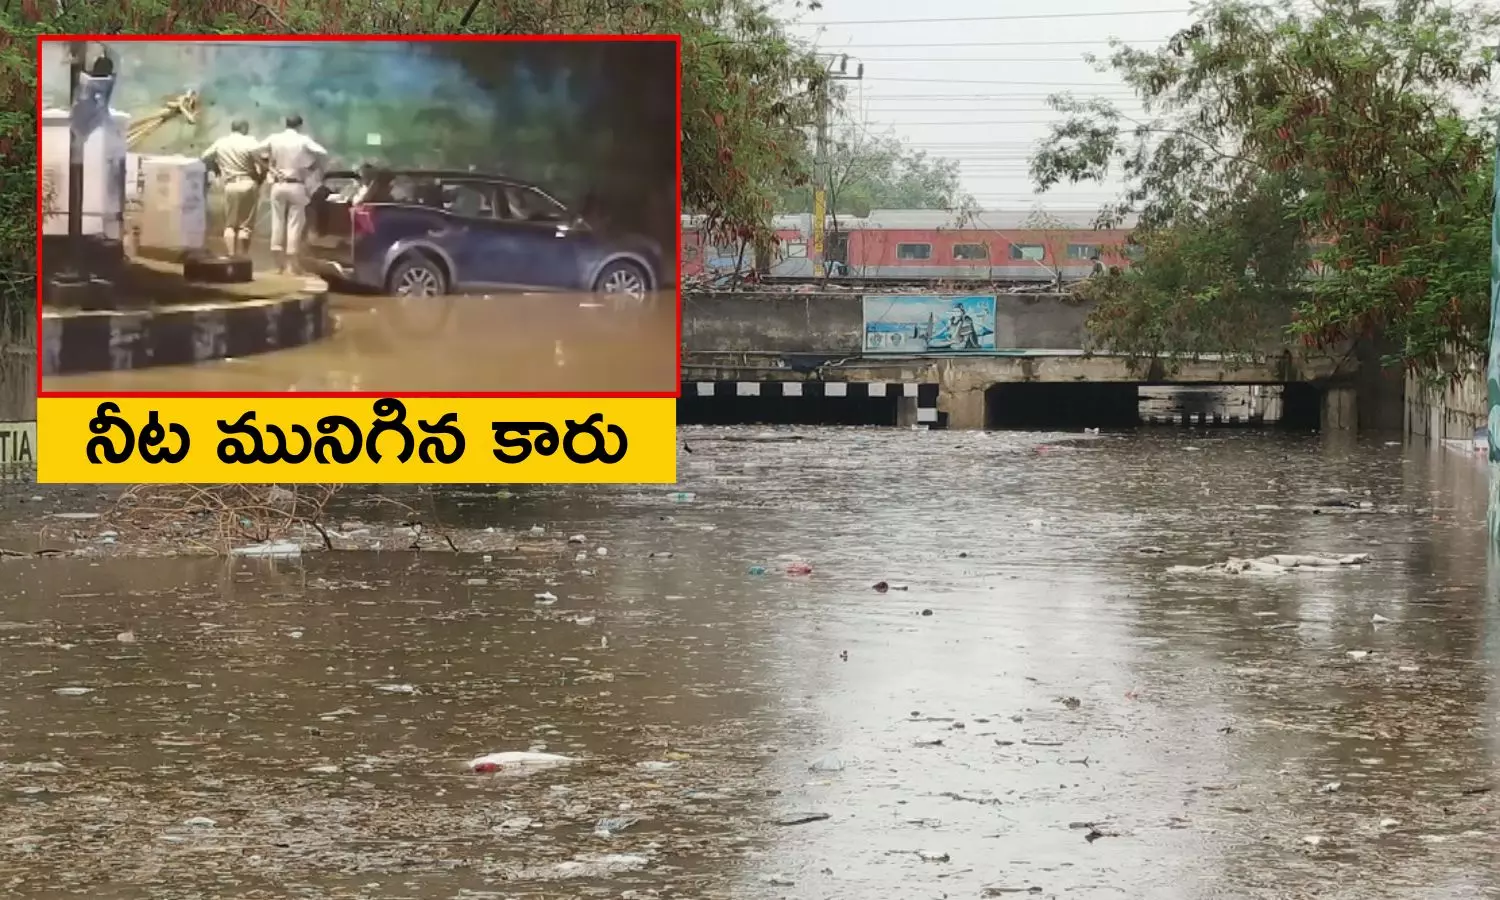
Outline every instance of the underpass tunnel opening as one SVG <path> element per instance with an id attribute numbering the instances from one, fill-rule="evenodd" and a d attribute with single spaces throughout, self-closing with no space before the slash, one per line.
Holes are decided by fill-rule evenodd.
<path id="1" fill-rule="evenodd" d="M 1140 423 L 1138 385 L 1131 383 L 1048 383 L 1026 382 L 996 384 L 985 391 L 986 427 L 994 429 L 1129 428 Z"/>
<path id="2" fill-rule="evenodd" d="M 1284 429 L 1300 431 L 1317 431 L 1321 426 L 1323 399 L 1321 390 L 1315 385 L 1303 382 L 1284 384 L 1281 394 L 1280 424 Z"/>
<path id="3" fill-rule="evenodd" d="M 773 425 L 894 426 L 898 425 L 898 407 L 904 398 L 894 397 L 743 395 L 723 390 L 709 396 L 700 396 L 693 391 L 693 385 L 684 385 L 677 406 L 677 422 L 682 425 Z M 734 384 L 720 386 L 733 390 Z"/>

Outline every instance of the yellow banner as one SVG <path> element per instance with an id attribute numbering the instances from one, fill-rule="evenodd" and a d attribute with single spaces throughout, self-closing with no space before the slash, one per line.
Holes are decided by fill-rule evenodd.
<path id="1" fill-rule="evenodd" d="M 37 420 L 37 481 L 49 483 L 669 483 L 676 481 L 675 408 L 674 399 L 307 398 L 294 396 L 240 399 L 209 397 L 121 399 L 39 397 Z"/>

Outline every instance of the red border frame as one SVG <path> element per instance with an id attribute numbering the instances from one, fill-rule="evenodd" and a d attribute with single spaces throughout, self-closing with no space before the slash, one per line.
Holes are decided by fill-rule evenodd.
<path id="1" fill-rule="evenodd" d="M 41 143 L 43 92 L 40 68 L 44 43 L 85 40 L 103 43 L 142 42 L 288 41 L 305 42 L 337 42 L 360 41 L 389 42 L 460 41 L 515 42 L 672 42 L 676 63 L 675 78 L 676 131 L 674 137 L 675 153 L 675 247 L 673 251 L 677 273 L 675 288 L 676 321 L 674 358 L 679 377 L 672 391 L 654 392 L 406 392 L 397 390 L 382 392 L 298 392 L 293 396 L 313 398 L 371 398 L 389 396 L 425 398 L 679 398 L 681 393 L 682 329 L 682 89 L 682 47 L 680 34 L 597 35 L 589 34 L 538 35 L 402 34 L 238 34 L 126 35 L 49 34 L 37 36 L 37 198 L 37 298 L 37 398 L 57 397 L 166 398 L 224 397 L 231 398 L 259 398 L 281 396 L 286 392 L 121 392 L 104 395 L 95 392 L 43 390 L 42 329 L 42 240 L 43 232 Z"/>

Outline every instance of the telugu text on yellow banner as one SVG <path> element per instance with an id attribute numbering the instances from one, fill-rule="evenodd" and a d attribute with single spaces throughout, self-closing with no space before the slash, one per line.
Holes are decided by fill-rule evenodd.
<path id="1" fill-rule="evenodd" d="M 239 399 L 217 397 L 123 399 L 40 397 L 38 401 L 38 482 L 48 483 L 672 483 L 676 481 L 675 399 L 319 398 L 289 396 Z"/>

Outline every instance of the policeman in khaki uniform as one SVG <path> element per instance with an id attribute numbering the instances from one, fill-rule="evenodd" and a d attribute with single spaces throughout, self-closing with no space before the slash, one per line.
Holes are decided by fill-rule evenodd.
<path id="1" fill-rule="evenodd" d="M 299 250 L 306 219 L 306 210 L 315 181 L 327 163 L 328 153 L 321 145 L 301 132 L 303 120 L 299 114 L 287 115 L 285 130 L 267 138 L 259 144 L 258 153 L 266 160 L 272 184 L 271 191 L 272 224 L 270 249 L 278 259 L 278 272 L 285 274 L 289 267 L 297 271 Z"/>
<path id="2" fill-rule="evenodd" d="M 259 142 L 249 134 L 249 122 L 240 118 L 232 123 L 230 133 L 214 141 L 201 157 L 208 169 L 217 173 L 225 194 L 225 221 L 223 237 L 227 253 L 231 256 L 240 256 L 248 253 L 259 200 L 260 186 L 265 176 L 258 159 Z"/>

